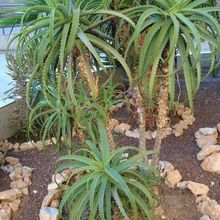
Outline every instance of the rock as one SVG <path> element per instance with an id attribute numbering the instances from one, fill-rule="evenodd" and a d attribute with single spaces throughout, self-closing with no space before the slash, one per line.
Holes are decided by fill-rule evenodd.
<path id="1" fill-rule="evenodd" d="M 184 182 L 179 182 L 177 185 L 178 188 L 182 190 L 187 189 L 188 183 L 188 181 L 182 181 Z"/>
<path id="2" fill-rule="evenodd" d="M 184 113 L 182 116 L 182 118 L 187 125 L 193 125 L 195 123 L 196 119 L 193 115 L 188 115 Z"/>
<path id="3" fill-rule="evenodd" d="M 65 179 L 68 179 L 70 176 L 72 172 L 70 169 L 66 169 L 62 171 L 61 174 Z"/>
<path id="4" fill-rule="evenodd" d="M 48 207 L 49 207 L 52 201 L 55 200 L 60 199 L 60 198 L 62 195 L 62 191 L 60 190 L 53 190 L 49 192 L 47 196 L 44 197 L 46 198 L 44 198 L 42 203 L 41 208 Z"/>
<path id="5" fill-rule="evenodd" d="M 175 136 L 175 137 L 179 137 L 183 135 L 184 133 L 183 129 L 181 128 L 177 128 L 173 130 L 173 132 Z"/>
<path id="6" fill-rule="evenodd" d="M 9 206 L 5 205 L 1 208 L 0 209 L 0 220 L 10 220 L 11 218 L 11 208 Z"/>
<path id="7" fill-rule="evenodd" d="M 209 172 L 220 174 L 220 153 L 214 153 L 209 156 L 205 158 L 201 165 L 202 169 Z"/>
<path id="8" fill-rule="evenodd" d="M 172 134 L 173 129 L 171 127 L 167 127 L 166 129 L 165 127 L 165 132 L 166 136 L 168 136 Z"/>
<path id="9" fill-rule="evenodd" d="M 211 220 L 209 216 L 208 215 L 204 215 L 198 220 Z"/>
<path id="10" fill-rule="evenodd" d="M 166 177 L 165 184 L 169 186 L 170 188 L 174 188 L 177 184 L 177 183 L 181 181 L 182 177 L 179 172 L 178 170 L 173 170 L 175 171 L 168 172 Z"/>
<path id="11" fill-rule="evenodd" d="M 28 186 L 26 182 L 25 182 L 21 179 L 17 180 L 16 179 L 15 183 L 17 187 L 17 188 L 22 189 L 27 187 Z"/>
<path id="12" fill-rule="evenodd" d="M 9 151 L 13 149 L 14 145 L 11 143 L 9 143 L 7 149 Z"/>
<path id="13" fill-rule="evenodd" d="M 209 191 L 209 187 L 207 185 L 193 182 L 192 181 L 188 181 L 187 187 L 193 194 L 197 196 L 198 195 L 203 195 L 208 193 Z"/>
<path id="14" fill-rule="evenodd" d="M 42 151 L 44 149 L 44 145 L 43 145 L 42 141 L 37 141 L 35 144 L 36 148 L 40 151 Z"/>
<path id="15" fill-rule="evenodd" d="M 60 203 L 59 200 L 53 200 L 51 203 L 50 207 L 54 208 L 58 208 Z"/>
<path id="16" fill-rule="evenodd" d="M 8 190 L 0 192 L 0 200 L 3 201 L 14 201 L 19 198 L 22 197 L 22 192 L 18 189 L 12 189 Z"/>
<path id="17" fill-rule="evenodd" d="M 5 158 L 5 161 L 11 165 L 14 166 L 14 165 L 19 163 L 19 159 L 14 157 L 9 157 L 9 156 Z"/>
<path id="18" fill-rule="evenodd" d="M 20 179 L 23 177 L 21 175 L 14 171 L 10 173 L 9 176 L 12 181 L 15 181 Z"/>
<path id="19" fill-rule="evenodd" d="M 5 172 L 10 173 L 14 171 L 14 170 L 13 166 L 9 165 L 5 166 L 0 167 L 0 169 L 4 171 Z"/>
<path id="20" fill-rule="evenodd" d="M 22 165 L 20 164 L 16 164 L 18 165 L 14 166 L 14 170 L 16 174 L 21 175 L 22 175 L 23 171 Z"/>
<path id="21" fill-rule="evenodd" d="M 40 220 L 59 220 L 59 213 L 58 209 L 54 208 L 41 208 L 39 216 Z"/>
<path id="22" fill-rule="evenodd" d="M 17 212 L 19 209 L 21 202 L 21 200 L 19 199 L 14 201 L 9 203 L 9 207 L 11 208 L 13 212 Z"/>
<path id="23" fill-rule="evenodd" d="M 147 140 L 151 140 L 152 138 L 152 132 L 149 130 L 148 130 L 145 135 L 145 137 Z"/>
<path id="24" fill-rule="evenodd" d="M 124 134 L 126 130 L 128 130 L 132 127 L 130 125 L 125 123 L 122 123 L 120 124 L 114 128 L 114 130 L 115 132 Z"/>
<path id="25" fill-rule="evenodd" d="M 204 215 L 208 215 L 209 216 L 211 220 L 219 220 L 220 214 L 220 204 L 218 204 L 215 200 L 211 200 L 208 196 L 205 195 L 198 197 L 196 200 L 198 210 Z"/>
<path id="26" fill-rule="evenodd" d="M 213 153 L 220 152 L 220 145 L 207 145 L 203 147 L 201 151 L 197 154 L 197 159 L 200 160 L 204 160 L 206 156 L 208 156 Z"/>
<path id="27" fill-rule="evenodd" d="M 199 137 L 196 141 L 198 146 L 201 148 L 205 147 L 203 146 L 211 145 L 215 145 L 217 143 L 217 139 L 216 136 L 212 135 L 207 135 Z"/>
<path id="28" fill-rule="evenodd" d="M 220 123 L 218 123 L 217 126 L 218 131 L 220 134 Z"/>
<path id="29" fill-rule="evenodd" d="M 23 151 L 27 151 L 31 150 L 35 148 L 34 144 L 31 142 L 24 142 L 26 143 L 22 143 L 20 146 L 20 150 Z"/>
<path id="30" fill-rule="evenodd" d="M 33 169 L 29 167 L 25 166 L 23 166 L 22 171 L 22 175 L 24 178 L 27 177 L 31 177 L 32 175 Z"/>
<path id="31" fill-rule="evenodd" d="M 32 183 L 30 178 L 29 177 L 25 177 L 24 180 L 25 183 L 29 186 L 31 186 Z"/>
<path id="32" fill-rule="evenodd" d="M 29 193 L 28 187 L 24 187 L 26 188 L 22 188 L 21 190 L 23 194 L 23 195 L 27 196 Z"/>
<path id="33" fill-rule="evenodd" d="M 139 138 L 139 133 L 138 129 L 133 130 L 135 131 L 126 130 L 125 133 L 125 135 L 128 137 L 135 138 Z"/>
<path id="34" fill-rule="evenodd" d="M 67 180 L 67 178 L 66 178 L 60 174 L 59 173 L 57 174 L 52 176 L 52 182 L 58 184 L 58 185 L 61 184 Z"/>
<path id="35" fill-rule="evenodd" d="M 111 130 L 112 130 L 117 126 L 119 125 L 119 121 L 115 119 L 113 119 L 113 118 L 109 120 L 109 125 L 108 125 Z"/>
<path id="36" fill-rule="evenodd" d="M 157 135 L 157 131 L 153 131 L 155 132 L 151 132 L 153 133 L 151 134 L 153 139 L 155 139 Z"/>
<path id="37" fill-rule="evenodd" d="M 161 176 L 165 177 L 167 174 L 167 173 L 175 170 L 174 166 L 169 162 L 167 161 L 159 161 L 159 164 L 158 164 L 160 172 L 161 172 Z"/>
<path id="38" fill-rule="evenodd" d="M 51 191 L 55 190 L 59 188 L 59 187 L 60 186 L 55 183 L 52 183 L 48 184 L 47 190 L 50 191 Z"/>
<path id="39" fill-rule="evenodd" d="M 19 143 L 17 143 L 13 145 L 13 149 L 16 151 L 18 151 L 20 146 Z"/>
<path id="40" fill-rule="evenodd" d="M 212 128 L 206 127 L 204 128 L 200 128 L 199 130 L 202 135 L 214 135 L 212 134 L 216 135 L 217 133 L 217 129 L 216 128 Z"/>

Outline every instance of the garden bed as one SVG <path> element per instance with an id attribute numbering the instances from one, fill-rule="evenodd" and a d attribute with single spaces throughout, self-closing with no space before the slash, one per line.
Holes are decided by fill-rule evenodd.
<path id="1" fill-rule="evenodd" d="M 208 196 L 220 203 L 220 194 L 219 190 L 220 180 L 220 176 L 203 171 L 200 165 L 201 162 L 197 160 L 196 156 L 199 151 L 195 139 L 194 135 L 197 130 L 202 127 L 214 127 L 220 120 L 220 79 L 210 77 L 201 85 L 201 89 L 195 101 L 195 115 L 197 120 L 195 124 L 185 131 L 183 136 L 177 138 L 172 135 L 167 137 L 164 141 L 161 153 L 161 160 L 165 160 L 171 162 L 180 172 L 184 180 L 190 180 L 208 185 L 210 189 Z M 7 155 L 19 158 L 22 164 L 34 168 L 31 187 L 30 185 L 29 195 L 23 198 L 20 211 L 14 215 L 13 220 L 27 220 L 34 219 L 38 219 L 40 207 L 43 199 L 47 193 L 47 186 L 51 181 L 51 177 L 54 172 L 54 168 L 55 162 L 58 156 L 54 149 L 50 147 L 47 151 L 44 152 L 35 150 L 24 152 L 11 152 Z M 181 220 L 197 220 L 203 215 L 197 211 L 194 196 L 188 191 L 184 191 L 176 189 L 174 190 L 162 186 L 160 189 L 161 199 L 161 203 L 165 211 L 166 219 L 172 220 L 176 219 Z M 123 108 L 114 116 L 121 122 L 125 122 L 131 124 L 134 128 L 136 127 L 135 122 L 125 108 Z M 120 134 L 115 134 L 115 137 L 119 146 L 126 145 L 138 145 L 138 139 L 130 138 Z M 7 177 L 0 171 L 0 181 L 1 189 L 6 189 L 5 184 Z M 147 141 L 148 149 L 152 148 L 154 141 Z"/>

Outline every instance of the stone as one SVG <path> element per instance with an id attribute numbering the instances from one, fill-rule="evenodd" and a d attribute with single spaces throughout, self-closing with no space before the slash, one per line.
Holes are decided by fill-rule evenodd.
<path id="1" fill-rule="evenodd" d="M 25 177 L 24 180 L 25 183 L 29 186 L 31 186 L 32 183 L 30 178 L 29 177 Z"/>
<path id="2" fill-rule="evenodd" d="M 54 208 L 58 208 L 60 203 L 59 200 L 53 200 L 51 203 L 50 207 Z"/>
<path id="3" fill-rule="evenodd" d="M 187 130 L 189 128 L 187 123 L 183 120 L 180 120 L 179 123 L 179 127 L 184 130 Z"/>
<path id="4" fill-rule="evenodd" d="M 7 149 L 9 151 L 13 149 L 14 145 L 11 143 L 9 143 Z"/>
<path id="5" fill-rule="evenodd" d="M 35 148 L 34 144 L 31 142 L 24 142 L 26 143 L 22 143 L 20 146 L 20 150 L 23 151 L 27 151 L 31 150 Z"/>
<path id="6" fill-rule="evenodd" d="M 66 178 L 60 174 L 58 173 L 59 174 L 54 174 L 52 177 L 52 182 L 58 184 L 58 185 L 61 184 L 67 180 L 67 178 Z"/>
<path id="7" fill-rule="evenodd" d="M 0 200 L 3 201 L 14 201 L 19 198 L 22 197 L 22 192 L 18 189 L 12 189 L 8 190 L 0 192 Z"/>
<path id="8" fill-rule="evenodd" d="M 180 190 L 184 190 L 187 189 L 188 183 L 188 181 L 185 181 L 177 183 L 177 188 L 182 189 Z"/>
<path id="9" fill-rule="evenodd" d="M 216 203 L 218 202 L 214 200 L 211 200 L 207 195 L 203 195 L 201 196 L 196 198 L 197 208 L 203 215 L 207 215 L 209 216 L 211 220 L 219 220 L 220 214 L 220 204 Z"/>
<path id="10" fill-rule="evenodd" d="M 202 136 L 196 140 L 198 147 L 203 148 L 204 146 L 211 145 L 215 145 L 217 143 L 217 139 L 216 136 L 212 135 L 204 135 L 206 136 Z"/>
<path id="11" fill-rule="evenodd" d="M 175 170 L 174 166 L 169 162 L 167 161 L 159 161 L 159 162 L 158 166 L 161 173 L 161 176 L 165 177 L 167 174 L 167 173 Z"/>
<path id="12" fill-rule="evenodd" d="M 168 136 L 172 134 L 173 129 L 171 127 L 167 127 L 166 129 L 165 127 L 165 132 L 166 136 Z"/>
<path id="13" fill-rule="evenodd" d="M 220 153 L 214 153 L 209 156 L 205 158 L 201 165 L 202 169 L 209 172 L 220 174 Z"/>
<path id="14" fill-rule="evenodd" d="M 65 179 L 68 179 L 70 176 L 72 172 L 70 169 L 66 169 L 62 171 L 61 174 Z"/>
<path id="15" fill-rule="evenodd" d="M 37 141 L 35 144 L 36 148 L 40 151 L 42 151 L 44 149 L 44 145 L 43 145 L 42 141 Z"/>
<path id="16" fill-rule="evenodd" d="M 206 156 L 208 156 L 213 153 L 220 152 L 220 145 L 207 145 L 203 147 L 201 151 L 197 154 L 197 159 L 200 160 L 204 160 Z"/>
<path id="17" fill-rule="evenodd" d="M 15 171 L 14 171 L 10 173 L 9 176 L 12 181 L 14 181 L 18 180 L 22 178 L 22 176 Z"/>
<path id="18" fill-rule="evenodd" d="M 60 186 L 55 183 L 52 183 L 48 184 L 47 190 L 50 191 L 51 191 L 55 190 L 59 188 L 59 187 Z"/>
<path id="19" fill-rule="evenodd" d="M 155 132 L 151 132 L 153 133 L 151 134 L 153 139 L 155 139 L 157 135 L 157 131 L 153 131 Z"/>
<path id="20" fill-rule="evenodd" d="M 21 175 L 22 175 L 23 171 L 22 165 L 18 166 L 14 166 L 14 170 L 16 174 Z"/>
<path id="21" fill-rule="evenodd" d="M 44 198 L 42 203 L 41 208 L 48 207 L 49 207 L 52 201 L 55 200 L 60 199 L 60 198 L 62 195 L 62 191 L 60 190 L 53 190 L 49 192 L 47 196 L 44 197 L 46 198 Z"/>
<path id="22" fill-rule="evenodd" d="M 113 119 L 113 118 L 109 120 L 109 125 L 108 125 L 111 130 L 112 130 L 117 126 L 119 125 L 119 121 L 115 119 Z"/>
<path id="23" fill-rule="evenodd" d="M 57 141 L 55 137 L 53 137 L 51 138 L 52 144 L 56 145 L 57 143 Z"/>
<path id="24" fill-rule="evenodd" d="M 217 124 L 217 129 L 220 134 L 220 123 Z"/>
<path id="25" fill-rule="evenodd" d="M 182 117 L 184 121 L 187 125 L 192 125 L 196 122 L 196 118 L 192 115 L 189 115 L 183 114 Z"/>
<path id="26" fill-rule="evenodd" d="M 183 135 L 184 134 L 184 130 L 181 128 L 177 128 L 173 130 L 173 132 L 175 136 L 175 137 L 179 137 Z"/>
<path id="27" fill-rule="evenodd" d="M 145 135 L 145 137 L 147 140 L 151 140 L 152 138 L 152 132 L 149 130 L 148 130 Z"/>
<path id="28" fill-rule="evenodd" d="M 193 194 L 197 196 L 199 195 L 203 195 L 208 193 L 209 191 L 209 187 L 207 185 L 193 182 L 192 181 L 188 181 L 187 187 Z"/>
<path id="29" fill-rule="evenodd" d="M 12 202 L 9 203 L 9 207 L 11 208 L 13 212 L 15 212 L 19 211 L 20 206 L 21 202 L 21 200 L 19 199 L 17 200 L 16 200 Z"/>
<path id="30" fill-rule="evenodd" d="M 40 220 L 59 220 L 59 213 L 58 209 L 54 208 L 42 208 L 41 207 L 39 216 Z"/>
<path id="31" fill-rule="evenodd" d="M 23 195 L 27 196 L 29 193 L 28 187 L 24 187 L 26 188 L 22 188 L 21 190 L 23 194 Z"/>
<path id="32" fill-rule="evenodd" d="M 0 220 L 10 220 L 11 218 L 11 208 L 9 206 L 5 205 L 4 204 L 2 208 L 0 208 Z"/>
<path id="33" fill-rule="evenodd" d="M 17 180 L 16 179 L 15 183 L 17 187 L 17 188 L 22 189 L 27 187 L 28 186 L 26 182 L 25 182 L 21 179 Z"/>
<path id="34" fill-rule="evenodd" d="M 5 161 L 11 165 L 14 166 L 14 165 L 19 163 L 19 159 L 14 157 L 9 157 L 9 156 L 5 158 Z"/>
<path id="35" fill-rule="evenodd" d="M 202 135 L 214 135 L 212 134 L 216 135 L 217 131 L 217 129 L 216 128 L 212 128 L 206 127 L 204 128 L 200 128 L 199 130 Z"/>
<path id="36" fill-rule="evenodd" d="M 171 171 L 167 173 L 165 181 L 165 184 L 171 188 L 174 188 L 177 184 L 177 183 L 181 181 L 182 177 L 178 170 L 173 170 L 175 171 Z"/>
<path id="37" fill-rule="evenodd" d="M 27 177 L 31 177 L 32 175 L 33 169 L 29 167 L 25 166 L 23 166 L 22 171 L 22 175 L 24 178 Z"/>
<path id="38" fill-rule="evenodd" d="M 211 220 L 209 216 L 208 215 L 204 215 L 198 220 Z"/>
<path id="39" fill-rule="evenodd" d="M 20 146 L 20 145 L 21 144 L 17 143 L 13 145 L 13 149 L 16 151 L 18 151 Z"/>
<path id="40" fill-rule="evenodd" d="M 128 130 L 132 127 L 130 125 L 125 123 L 122 123 L 120 124 L 114 128 L 114 130 L 115 132 L 124 134 L 126 130 Z"/>
<path id="41" fill-rule="evenodd" d="M 138 129 L 133 130 L 135 131 L 126 130 L 125 133 L 125 135 L 128 137 L 135 138 L 139 138 L 139 133 Z"/>
<path id="42" fill-rule="evenodd" d="M 14 171 L 14 170 L 13 166 L 9 165 L 5 166 L 0 167 L 0 169 L 4 171 L 5 172 L 10 173 Z"/>

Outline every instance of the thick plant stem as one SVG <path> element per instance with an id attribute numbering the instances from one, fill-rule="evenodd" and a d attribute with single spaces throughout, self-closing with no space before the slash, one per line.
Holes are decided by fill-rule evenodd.
<path id="1" fill-rule="evenodd" d="M 113 151 L 117 148 L 116 147 L 112 133 L 111 129 L 108 127 L 107 126 L 106 130 L 108 141 L 111 151 Z"/>
<path id="2" fill-rule="evenodd" d="M 144 100 L 142 96 L 141 95 L 140 90 L 137 84 L 135 84 L 134 89 L 134 96 L 137 107 L 138 120 L 139 130 L 139 151 L 143 151 L 146 150 L 146 132 L 145 128 L 146 122 L 146 117 L 144 105 Z"/>
<path id="3" fill-rule="evenodd" d="M 169 69 L 168 68 L 168 63 L 166 62 L 168 57 L 168 50 L 165 50 L 163 58 L 164 58 L 165 62 L 164 64 L 163 62 L 162 73 L 162 77 L 160 87 L 159 99 L 158 106 L 158 110 L 157 129 L 157 134 L 154 147 L 154 151 L 156 152 L 153 156 L 152 161 L 152 165 L 156 167 L 158 164 L 159 160 L 159 156 L 161 148 L 162 138 L 163 140 L 163 135 L 164 131 L 167 126 L 169 122 L 168 113 L 169 109 L 168 104 L 169 95 L 168 80 Z"/>

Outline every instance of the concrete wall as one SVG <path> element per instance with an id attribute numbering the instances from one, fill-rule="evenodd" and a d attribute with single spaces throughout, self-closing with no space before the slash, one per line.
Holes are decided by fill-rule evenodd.
<path id="1" fill-rule="evenodd" d="M 8 43 L 10 40 L 14 35 L 11 35 L 10 37 L 7 35 L 2 35 L 4 36 L 0 36 L 0 51 L 2 51 L 6 50 Z M 15 50 L 17 42 L 16 44 L 16 41 L 11 45 L 10 50 Z"/>
<path id="2" fill-rule="evenodd" d="M 0 140 L 2 140 L 6 139 L 10 137 L 16 132 L 18 128 L 15 126 L 13 125 L 12 127 L 12 117 L 14 116 L 13 112 L 15 107 L 15 102 L 8 105 L 3 107 L 4 108 L 0 108 Z"/>

